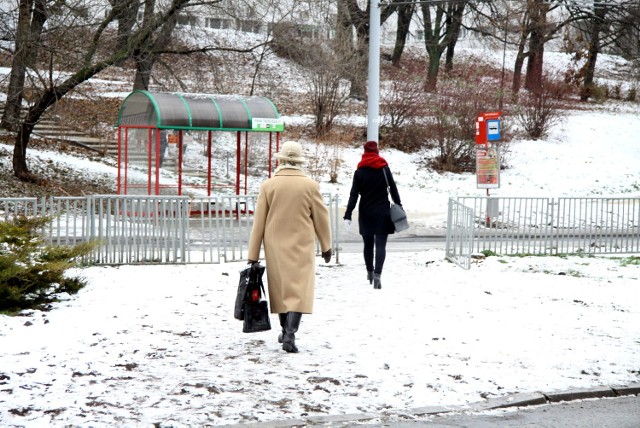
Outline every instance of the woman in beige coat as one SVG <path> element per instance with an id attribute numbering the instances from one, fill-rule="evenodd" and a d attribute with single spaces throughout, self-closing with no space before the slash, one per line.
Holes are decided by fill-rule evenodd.
<path id="1" fill-rule="evenodd" d="M 323 259 L 328 263 L 331 258 L 331 234 L 329 216 L 317 183 L 306 175 L 301 166 L 306 161 L 302 156 L 302 147 L 296 142 L 285 142 L 276 156 L 279 162 L 273 177 L 261 184 L 255 211 L 254 222 L 249 240 L 248 255 L 249 263 L 254 264 L 258 262 L 261 245 L 264 244 L 269 300 L 272 313 L 278 313 L 282 332 L 277 338 L 286 352 L 298 352 L 295 342 L 295 334 L 298 330 L 302 314 L 311 314 L 313 310 L 315 277 L 315 258 L 316 236 L 320 243 Z"/>

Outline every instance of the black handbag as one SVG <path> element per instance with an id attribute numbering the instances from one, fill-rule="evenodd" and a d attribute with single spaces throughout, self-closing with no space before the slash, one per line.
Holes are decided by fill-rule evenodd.
<path id="1" fill-rule="evenodd" d="M 246 302 L 244 306 L 244 312 L 243 333 L 249 333 L 271 330 L 268 305 L 266 300 L 260 300 L 256 302 Z"/>
<path id="2" fill-rule="evenodd" d="M 264 267 L 259 266 L 256 270 L 249 265 L 240 272 L 240 278 L 237 291 L 234 309 L 234 318 L 240 320 L 244 320 L 244 304 L 248 299 L 249 285 L 252 280 L 252 274 L 253 276 L 253 281 L 256 282 L 256 275 L 261 276 L 264 271 Z M 258 269 L 262 268 L 262 272 L 258 271 Z"/>
<path id="3" fill-rule="evenodd" d="M 267 301 L 262 299 L 265 294 L 262 278 L 266 267 L 259 265 L 248 266 L 240 272 L 240 278 L 237 291 L 234 309 L 234 318 L 244 321 L 243 328 L 243 332 L 254 332 L 263 331 L 271 329 Z"/>
<path id="4" fill-rule="evenodd" d="M 405 230 L 409 228 L 408 220 L 405 212 L 402 206 L 398 205 L 391 201 L 390 204 L 390 216 L 394 226 L 395 232 L 400 232 Z M 389 183 L 386 174 L 385 170 L 383 168 L 383 172 L 387 186 L 387 190 L 389 193 Z"/>

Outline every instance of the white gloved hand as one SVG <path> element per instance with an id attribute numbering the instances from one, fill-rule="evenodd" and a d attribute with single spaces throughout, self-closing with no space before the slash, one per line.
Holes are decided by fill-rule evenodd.
<path id="1" fill-rule="evenodd" d="M 346 231 L 350 231 L 351 225 L 351 221 L 352 220 L 346 219 L 344 221 Z"/>

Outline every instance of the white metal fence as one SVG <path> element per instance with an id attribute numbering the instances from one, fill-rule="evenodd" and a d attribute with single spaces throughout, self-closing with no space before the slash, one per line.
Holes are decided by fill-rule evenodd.
<path id="1" fill-rule="evenodd" d="M 448 259 L 466 269 L 470 269 L 471 256 L 473 245 L 474 210 L 450 198 L 448 208 L 448 221 L 446 247 L 446 254 Z"/>
<path id="2" fill-rule="evenodd" d="M 486 251 L 504 255 L 523 254 L 550 255 L 559 254 L 593 254 L 640 253 L 640 198 L 608 197 L 562 198 L 490 197 L 456 197 L 449 200 L 446 257 L 464 268 L 469 269 L 471 254 Z"/>
<path id="3" fill-rule="evenodd" d="M 97 264 L 203 263 L 215 263 L 245 260 L 257 195 L 221 195 L 209 197 L 93 195 L 85 197 L 15 198 L 0 198 L 0 220 L 8 221 L 18 216 L 45 216 L 51 219 L 43 232 L 46 240 L 53 245 L 71 245 L 81 242 L 95 241 L 99 243 L 85 262 Z M 338 196 L 322 195 L 330 213 L 333 240 L 332 249 L 338 262 Z"/>

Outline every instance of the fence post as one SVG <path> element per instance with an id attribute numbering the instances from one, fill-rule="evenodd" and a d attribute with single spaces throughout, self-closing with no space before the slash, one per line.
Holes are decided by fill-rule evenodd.
<path id="1" fill-rule="evenodd" d="M 335 194 L 332 199 L 333 202 L 334 216 L 335 238 L 331 238 L 334 240 L 335 259 L 335 263 L 339 265 L 339 254 L 340 250 L 339 241 L 340 243 L 339 236 L 339 227 L 340 223 L 339 218 L 339 195 Z"/>
<path id="2" fill-rule="evenodd" d="M 554 209 L 555 203 L 555 199 L 551 197 L 550 202 L 549 214 L 550 218 L 549 220 L 550 224 L 550 249 L 552 254 L 558 254 L 558 243 L 559 245 L 558 231 L 559 229 L 556 224 L 556 217 Z"/>
<path id="3" fill-rule="evenodd" d="M 449 197 L 448 203 L 448 207 L 446 235 L 445 256 L 448 256 L 450 252 L 450 245 L 452 232 L 452 228 L 453 224 L 452 223 L 453 199 Z"/>

